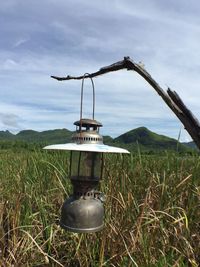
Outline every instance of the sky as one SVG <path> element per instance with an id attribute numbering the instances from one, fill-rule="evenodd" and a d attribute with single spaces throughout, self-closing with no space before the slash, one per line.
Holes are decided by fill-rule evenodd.
<path id="1" fill-rule="evenodd" d="M 81 81 L 74 80 L 59 82 L 50 78 L 51 75 L 61 76 L 72 75 L 80 75 L 97 71 L 101 67 L 106 66 L 123 59 L 124 56 L 129 56 L 136 62 L 140 61 L 144 64 L 145 68 L 165 91 L 169 87 L 177 92 L 190 110 L 194 113 L 196 117 L 200 119 L 200 74 L 200 2 L 193 0 L 114 0 L 110 1 L 76 0 L 7 0 L 1 2 L 0 9 L 0 109 L 0 131 L 8 130 L 14 133 L 27 129 L 31 129 L 39 131 L 62 128 L 74 130 L 73 122 L 79 119 Z M 154 132 L 172 137 L 177 139 L 181 130 L 181 141 L 190 141 L 191 139 L 178 119 L 149 84 L 140 76 L 136 72 L 122 70 L 94 78 L 96 97 L 96 104 L 95 119 L 103 123 L 102 134 L 114 137 L 135 128 L 144 126 Z M 84 117 L 91 117 L 92 109 L 92 89 L 90 80 L 85 80 L 83 111 Z"/>

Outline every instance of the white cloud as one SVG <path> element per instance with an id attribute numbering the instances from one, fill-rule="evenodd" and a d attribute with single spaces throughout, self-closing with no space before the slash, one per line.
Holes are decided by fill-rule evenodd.
<path id="1" fill-rule="evenodd" d="M 0 53 L 0 76 L 1 80 L 0 101 L 0 114 L 13 114 L 10 118 L 12 124 L 16 120 L 19 129 L 32 128 L 38 130 L 68 127 L 79 117 L 80 81 L 74 81 L 58 82 L 50 79 L 50 75 L 64 76 L 68 74 L 75 75 L 96 71 L 101 67 L 122 59 L 125 56 L 131 56 L 136 61 L 143 61 L 146 69 L 165 89 L 168 85 L 172 90 L 176 90 L 183 100 L 196 115 L 200 118 L 199 100 L 200 96 L 199 89 L 200 79 L 198 71 L 200 66 L 199 60 L 200 56 L 199 47 L 200 40 L 199 15 L 200 4 L 195 1 L 165 1 L 149 1 L 145 0 L 131 1 L 81 1 L 48 0 L 29 2 L 22 0 L 8 0 L 0 6 L 0 21 L 5 26 L 1 28 Z M 129 129 L 140 126 L 146 126 L 157 132 L 177 137 L 181 124 L 157 94 L 137 73 L 122 71 L 98 77 L 95 81 L 97 95 L 96 112 L 99 120 L 105 125 L 104 133 L 115 136 Z M 85 95 L 85 115 L 90 114 L 91 97 L 90 84 L 86 82 Z M 5 129 L 6 125 L 1 123 L 0 127 Z"/>
<path id="2" fill-rule="evenodd" d="M 6 59 L 3 65 L 2 65 L 4 70 L 9 70 L 7 71 L 14 69 L 16 69 L 17 65 L 18 66 L 17 62 L 13 61 L 15 60 L 10 59 Z"/>
<path id="3" fill-rule="evenodd" d="M 16 48 L 24 44 L 28 41 L 29 41 L 29 38 L 22 38 L 18 39 L 14 44 L 13 47 Z"/>
<path id="4" fill-rule="evenodd" d="M 10 113 L 0 113 L 0 121 L 4 126 L 9 127 L 15 128 L 19 128 L 19 122 L 18 124 L 19 118 L 17 115 Z"/>

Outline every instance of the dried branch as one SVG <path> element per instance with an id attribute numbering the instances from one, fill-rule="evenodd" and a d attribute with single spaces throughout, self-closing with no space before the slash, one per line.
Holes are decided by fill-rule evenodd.
<path id="1" fill-rule="evenodd" d="M 167 92 L 160 87 L 159 85 L 151 76 L 141 65 L 136 63 L 128 57 L 124 57 L 124 60 L 120 61 L 108 66 L 102 68 L 98 71 L 85 76 L 87 78 L 92 78 L 110 72 L 117 71 L 123 69 L 132 70 L 136 72 L 146 80 L 156 91 L 160 95 L 164 101 L 168 106 L 176 115 L 180 121 L 181 121 L 199 149 L 200 149 L 200 124 L 198 120 L 186 106 L 176 92 L 172 91 L 168 88 Z M 76 80 L 81 80 L 84 76 L 71 76 L 69 75 L 65 77 L 50 76 L 59 81 L 75 79 Z"/>

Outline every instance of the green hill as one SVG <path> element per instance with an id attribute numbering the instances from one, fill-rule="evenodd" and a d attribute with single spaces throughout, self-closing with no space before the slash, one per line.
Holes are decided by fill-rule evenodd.
<path id="1" fill-rule="evenodd" d="M 168 136 L 159 135 L 151 131 L 144 127 L 139 127 L 139 128 L 129 131 L 125 133 L 114 139 L 109 136 L 104 136 L 104 143 L 109 145 L 118 146 L 129 149 L 131 151 L 137 151 L 139 146 L 141 151 L 150 152 L 169 150 L 177 150 L 181 152 L 187 152 L 192 151 L 193 148 L 186 144 L 178 143 L 175 139 L 167 137 Z M 7 131 L 0 131 L 0 142 L 4 147 L 8 146 L 9 142 L 13 142 L 12 143 L 11 147 L 17 145 L 19 148 L 20 143 L 25 147 L 25 143 L 30 144 L 37 144 L 41 146 L 48 144 L 67 143 L 71 141 L 72 131 L 65 129 L 57 129 L 53 130 L 44 131 L 40 132 L 32 130 L 24 130 L 15 135 Z"/>
<path id="2" fill-rule="evenodd" d="M 66 129 L 54 129 L 56 130 L 51 130 L 40 132 L 35 131 L 31 130 L 25 130 L 18 133 L 15 137 L 17 140 L 21 140 L 34 143 L 46 143 L 50 144 L 61 143 L 66 143 L 70 141 L 71 139 L 72 132 Z"/>
<path id="3" fill-rule="evenodd" d="M 8 131 L 0 131 L 0 140 L 11 140 L 16 137 L 14 136 L 16 135 L 14 135 L 7 130 Z"/>
<path id="4" fill-rule="evenodd" d="M 197 149 L 197 148 L 196 144 L 192 141 L 190 142 L 184 142 L 183 144 L 186 146 L 190 148 Z"/>
<path id="5" fill-rule="evenodd" d="M 150 150 L 155 150 L 159 151 L 164 150 L 177 150 L 177 149 L 182 152 L 186 151 L 185 152 L 190 150 L 190 149 L 176 140 L 172 138 L 165 136 L 157 134 L 149 130 L 145 127 L 140 127 L 138 128 L 125 133 L 114 139 L 115 143 L 121 144 L 125 144 L 125 147 L 129 148 L 130 150 L 134 150 L 139 146 L 141 150 L 152 151 Z"/>

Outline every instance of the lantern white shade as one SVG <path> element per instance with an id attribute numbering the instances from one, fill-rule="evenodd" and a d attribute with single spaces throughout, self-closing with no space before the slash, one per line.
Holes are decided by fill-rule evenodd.
<path id="1" fill-rule="evenodd" d="M 110 146 L 102 144 L 82 144 L 72 143 L 68 143 L 66 144 L 61 144 L 49 145 L 43 148 L 44 149 L 55 150 L 59 150 L 78 151 L 82 151 L 106 153 L 124 153 L 128 154 L 130 153 L 128 150 L 121 148 Z"/>

